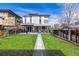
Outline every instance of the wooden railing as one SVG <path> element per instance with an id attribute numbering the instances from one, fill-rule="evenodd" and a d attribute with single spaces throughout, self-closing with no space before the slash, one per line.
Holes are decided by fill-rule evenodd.
<path id="1" fill-rule="evenodd" d="M 69 41 L 69 38 L 71 42 L 72 41 L 78 43 L 79 43 L 79 30 L 70 30 L 70 34 L 69 35 L 69 30 L 53 30 L 53 33 L 57 35 L 59 37 Z M 70 35 L 70 39 L 69 37 Z"/>

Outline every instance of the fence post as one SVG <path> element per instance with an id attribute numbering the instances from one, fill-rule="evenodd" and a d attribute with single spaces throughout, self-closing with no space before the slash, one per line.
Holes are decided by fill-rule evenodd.
<path id="1" fill-rule="evenodd" d="M 63 39 L 64 37 L 64 29 L 63 31 Z"/>
<path id="2" fill-rule="evenodd" d="M 58 32 L 58 36 L 60 37 L 60 29 Z"/>
<path id="3" fill-rule="evenodd" d="M 66 41 L 67 39 L 68 35 L 67 37 L 68 31 L 66 29 Z"/>
<path id="4" fill-rule="evenodd" d="M 59 34 L 60 32 L 59 36 L 61 37 L 61 29 L 60 31 Z"/>
<path id="5" fill-rule="evenodd" d="M 71 37 L 71 30 L 69 28 L 68 33 L 68 41 L 70 41 Z"/>
<path id="6" fill-rule="evenodd" d="M 77 42 L 77 28 L 76 31 L 76 35 L 75 40 L 76 38 L 76 44 Z"/>

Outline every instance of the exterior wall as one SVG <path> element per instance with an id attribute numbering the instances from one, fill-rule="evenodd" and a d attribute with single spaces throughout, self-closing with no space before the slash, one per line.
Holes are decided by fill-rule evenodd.
<path id="1" fill-rule="evenodd" d="M 4 18 L 3 23 L 2 25 L 7 26 L 7 25 L 14 26 L 15 24 L 15 17 L 12 15 L 6 12 L 0 12 L 0 16 Z"/>
<path id="2" fill-rule="evenodd" d="M 27 16 L 25 17 L 27 18 L 23 17 L 23 23 L 30 24 L 32 22 L 32 24 L 40 24 L 40 16 L 35 16 L 29 17 L 31 16 Z M 41 24 L 48 24 L 48 17 L 42 16 L 41 17 Z M 32 21 L 30 22 L 30 17 Z M 26 23 L 25 21 L 26 18 Z"/>
<path id="3" fill-rule="evenodd" d="M 8 12 L 0 12 L 0 17 L 3 17 L 5 19 L 3 20 L 0 19 L 0 25 L 1 23 L 3 27 L 4 26 L 5 29 L 15 29 L 16 27 L 16 30 L 21 29 L 21 27 L 20 22 L 16 21 L 21 19 L 15 16 L 17 15 L 14 15 Z"/>
<path id="4" fill-rule="evenodd" d="M 8 18 L 8 13 L 6 12 L 0 12 L 0 17 L 6 18 L 7 16 Z"/>
<path id="5" fill-rule="evenodd" d="M 29 24 L 30 24 L 30 17 L 26 17 L 26 23 Z"/>
<path id="6" fill-rule="evenodd" d="M 24 25 L 25 23 L 30 24 L 30 17 L 28 15 L 27 17 L 24 17 L 22 18 Z"/>
<path id="7" fill-rule="evenodd" d="M 11 21 L 10 22 L 12 21 L 12 24 L 9 24 L 15 26 L 17 30 L 20 29 L 21 29 L 20 21 L 19 23 L 20 18 L 18 18 L 15 16 L 11 14 L 8 14 L 8 16 L 9 16 Z"/>
<path id="8" fill-rule="evenodd" d="M 15 19 L 16 23 L 15 21 L 15 27 L 16 25 L 17 29 L 22 29 L 22 25 L 21 27 L 20 22 L 17 21 L 21 19 L 17 18 Z"/>
<path id="9" fill-rule="evenodd" d="M 42 16 L 41 19 L 41 23 L 44 24 L 48 24 L 48 18 L 49 17 L 46 17 Z M 46 20 L 47 22 L 45 22 Z"/>
<path id="10" fill-rule="evenodd" d="M 1 17 L 0 19 L 0 25 L 4 24 L 3 23 L 3 19 Z"/>
<path id="11" fill-rule="evenodd" d="M 8 14 L 8 22 L 9 20 L 8 25 L 12 25 L 15 26 L 16 24 L 16 17 L 13 15 L 9 13 Z"/>
<path id="12" fill-rule="evenodd" d="M 25 17 L 22 17 L 22 21 L 24 22 L 21 23 L 25 24 Z"/>
<path id="13" fill-rule="evenodd" d="M 15 26 L 15 17 L 7 17 L 6 19 L 5 17 L 3 24 L 5 26 L 9 26 L 7 25 L 11 26 Z"/>
<path id="14" fill-rule="evenodd" d="M 40 24 L 39 21 L 40 17 L 39 19 L 39 16 L 32 16 L 31 20 L 32 18 L 32 23 L 35 24 Z"/>

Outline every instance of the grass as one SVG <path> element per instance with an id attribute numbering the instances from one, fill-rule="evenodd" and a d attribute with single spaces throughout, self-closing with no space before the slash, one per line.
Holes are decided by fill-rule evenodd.
<path id="1" fill-rule="evenodd" d="M 28 35 L 12 35 L 7 37 L 1 38 L 0 39 L 0 50 L 29 50 L 34 49 L 34 47 L 37 35 L 33 34 L 34 35 L 30 34 L 26 34 Z"/>
<path id="2" fill-rule="evenodd" d="M 71 43 L 65 41 L 61 39 L 56 37 L 56 36 L 49 34 L 42 34 L 43 39 L 45 46 L 46 50 L 52 50 L 50 51 L 54 50 L 58 50 L 61 51 L 64 55 L 69 56 L 79 56 L 79 47 L 76 46 Z"/>

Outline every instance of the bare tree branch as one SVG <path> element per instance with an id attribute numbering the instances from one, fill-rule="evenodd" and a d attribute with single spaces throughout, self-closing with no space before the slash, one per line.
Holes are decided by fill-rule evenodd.
<path id="1" fill-rule="evenodd" d="M 67 27 L 70 26 L 71 22 L 73 19 L 73 15 L 74 15 L 76 10 L 77 10 L 78 5 L 77 4 L 69 3 L 70 4 L 66 3 L 65 5 L 64 3 L 64 9 L 63 7 L 64 11 L 62 15 L 61 20 L 60 20 L 63 25 L 64 23 Z"/>

